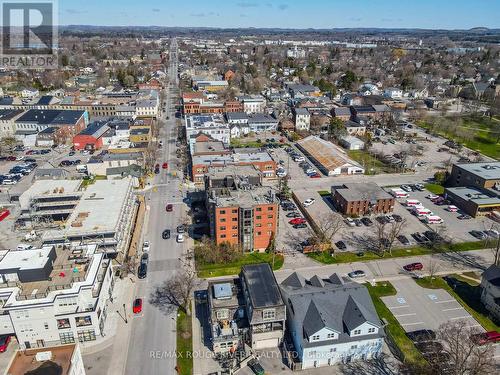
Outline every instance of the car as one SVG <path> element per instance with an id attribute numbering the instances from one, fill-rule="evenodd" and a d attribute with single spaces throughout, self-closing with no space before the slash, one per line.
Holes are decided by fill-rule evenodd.
<path id="1" fill-rule="evenodd" d="M 68 155 L 68 156 L 72 156 L 75 155 L 75 151 L 70 151 Z"/>
<path id="2" fill-rule="evenodd" d="M 162 238 L 165 239 L 170 239 L 171 235 L 171 233 L 169 229 L 167 229 L 163 231 L 162 234 Z"/>
<path id="3" fill-rule="evenodd" d="M 385 217 L 388 223 L 392 223 L 395 222 L 395 218 L 391 215 L 385 215 Z"/>
<path id="4" fill-rule="evenodd" d="M 178 233 L 176 239 L 177 243 L 183 243 L 184 241 L 184 234 L 180 233 Z"/>
<path id="5" fill-rule="evenodd" d="M 140 279 L 144 279 L 147 275 L 147 263 L 142 263 L 142 261 L 138 268 L 138 278 Z"/>
<path id="6" fill-rule="evenodd" d="M 419 342 L 432 341 L 436 339 L 436 334 L 433 330 L 423 329 L 419 330 L 408 332 L 406 334 L 409 339 L 414 342 Z"/>
<path id="7" fill-rule="evenodd" d="M 458 219 L 461 220 L 468 220 L 472 218 L 470 215 L 464 214 L 462 214 L 458 216 Z"/>
<path id="8" fill-rule="evenodd" d="M 321 178 L 321 174 L 317 173 L 315 173 L 308 176 L 311 178 Z"/>
<path id="9" fill-rule="evenodd" d="M 365 226 L 369 226 L 368 227 L 373 225 L 373 223 L 369 218 L 365 217 L 363 217 L 362 219 L 361 217 L 361 221 Z"/>
<path id="10" fill-rule="evenodd" d="M 427 353 L 437 353 L 443 351 L 444 347 L 443 346 L 440 342 L 434 341 L 426 341 L 424 342 L 419 342 L 415 343 L 415 347 L 421 352 L 424 354 Z"/>
<path id="11" fill-rule="evenodd" d="M 178 225 L 176 229 L 177 231 L 177 233 L 185 233 L 185 226 L 183 224 L 179 224 L 181 225 Z"/>
<path id="12" fill-rule="evenodd" d="M 366 275 L 364 271 L 360 270 L 356 270 L 349 273 L 348 274 L 349 277 L 352 278 L 356 278 L 365 277 Z"/>
<path id="13" fill-rule="evenodd" d="M 310 198 L 306 199 L 303 203 L 303 204 L 306 208 L 307 207 L 313 204 L 314 202 L 315 204 L 315 199 L 313 198 Z"/>
<path id="14" fill-rule="evenodd" d="M 36 163 L 36 159 L 32 158 L 28 158 L 24 160 L 26 161 L 24 162 L 29 163 Z"/>
<path id="15" fill-rule="evenodd" d="M 143 252 L 149 252 L 150 248 L 150 244 L 149 241 L 144 241 L 143 246 Z"/>
<path id="16" fill-rule="evenodd" d="M 298 217 L 300 218 L 295 218 L 289 221 L 289 224 L 294 225 L 306 223 L 306 220 L 304 218 Z"/>
<path id="17" fill-rule="evenodd" d="M 403 219 L 400 215 L 394 214 L 392 216 L 395 221 L 398 222 L 398 223 L 403 221 Z"/>
<path id="18" fill-rule="evenodd" d="M 475 343 L 479 345 L 484 345 L 489 343 L 493 343 L 500 342 L 500 333 L 496 331 L 487 331 L 489 332 L 485 332 L 471 335 L 471 340 Z"/>
<path id="19" fill-rule="evenodd" d="M 376 218 L 377 221 L 382 224 L 386 224 L 389 223 L 389 222 L 386 216 L 380 216 Z"/>
<path id="20" fill-rule="evenodd" d="M 407 185 L 401 185 L 400 188 L 405 191 L 408 192 L 412 192 L 413 190 L 411 186 Z"/>
<path id="21" fill-rule="evenodd" d="M 398 235 L 397 237 L 398 241 L 404 245 L 409 245 L 410 243 L 410 242 L 406 236 L 402 235 Z"/>
<path id="22" fill-rule="evenodd" d="M 12 156 L 8 156 L 7 159 L 9 161 L 16 161 L 16 157 L 11 155 Z"/>
<path id="23" fill-rule="evenodd" d="M 451 212 L 456 212 L 458 211 L 458 207 L 457 207 L 454 205 L 449 205 L 447 208 L 448 211 Z"/>
<path id="24" fill-rule="evenodd" d="M 288 218 L 294 218 L 301 217 L 300 213 L 294 211 L 294 212 L 287 213 L 286 216 Z"/>
<path id="25" fill-rule="evenodd" d="M 171 204 L 167 204 L 166 207 L 166 212 L 172 212 L 173 210 L 173 205 Z"/>
<path id="26" fill-rule="evenodd" d="M 423 268 L 423 264 L 419 262 L 414 262 L 416 263 L 411 263 L 404 266 L 403 267 L 404 270 L 409 271 L 422 270 Z"/>
<path id="27" fill-rule="evenodd" d="M 359 227 L 360 226 L 362 226 L 362 223 L 360 219 L 354 219 L 354 221 L 355 225 Z"/>
<path id="28" fill-rule="evenodd" d="M 426 188 L 425 187 L 423 184 L 417 183 L 418 184 L 414 184 L 413 186 L 416 190 L 421 191 L 422 191 Z"/>
<path id="29" fill-rule="evenodd" d="M 347 217 L 344 221 L 348 226 L 353 227 L 356 225 L 356 224 L 353 219 L 348 217 L 348 219 Z"/>
<path id="30" fill-rule="evenodd" d="M 136 298 L 133 303 L 133 313 L 136 314 L 141 313 L 142 311 L 142 299 L 140 298 Z"/>
<path id="31" fill-rule="evenodd" d="M 346 244 L 342 241 L 337 241 L 335 244 L 337 248 L 341 250 L 345 250 L 347 248 Z"/>
<path id="32" fill-rule="evenodd" d="M 416 232 L 411 235 L 415 240 L 418 243 L 425 243 L 430 241 L 424 236 L 418 232 Z"/>
<path id="33" fill-rule="evenodd" d="M 1 335 L 0 338 L 0 353 L 5 352 L 7 349 L 11 339 L 11 336 L 9 335 Z"/>
<path id="34" fill-rule="evenodd" d="M 433 194 L 429 194 L 425 196 L 426 198 L 431 200 L 440 198 L 440 196 Z"/>
<path id="35" fill-rule="evenodd" d="M 258 361 L 257 359 L 251 359 L 248 363 L 248 365 L 253 372 L 257 375 L 265 375 L 265 371 L 264 369 Z"/>
<path id="36" fill-rule="evenodd" d="M 490 229 L 492 230 L 485 230 L 484 233 L 489 237 L 494 239 L 498 239 L 499 237 L 499 232 L 496 230 Z"/>
<path id="37" fill-rule="evenodd" d="M 162 169 L 168 169 L 168 163 L 164 162 L 162 165 Z"/>
<path id="38" fill-rule="evenodd" d="M 423 231 L 423 235 L 432 242 L 436 243 L 440 243 L 445 242 L 444 238 L 438 233 L 434 231 L 429 230 L 424 232 Z"/>
<path id="39" fill-rule="evenodd" d="M 478 239 L 482 240 L 487 238 L 488 237 L 487 234 L 482 231 L 477 230 L 473 230 L 469 232 L 472 236 Z"/>
<path id="40" fill-rule="evenodd" d="M 307 224 L 305 223 L 301 223 L 299 224 L 293 225 L 293 228 L 296 229 L 300 229 L 307 228 Z"/>

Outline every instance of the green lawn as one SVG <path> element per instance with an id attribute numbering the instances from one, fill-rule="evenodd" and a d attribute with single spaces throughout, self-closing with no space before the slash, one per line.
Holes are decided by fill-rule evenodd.
<path id="1" fill-rule="evenodd" d="M 237 148 L 259 148 L 264 146 L 265 142 L 250 141 L 246 141 L 243 139 L 232 139 L 230 143 L 231 146 Z"/>
<path id="2" fill-rule="evenodd" d="M 458 275 L 451 275 L 446 278 L 436 277 L 432 280 L 428 277 L 420 279 L 416 279 L 417 284 L 425 288 L 434 289 L 444 289 L 450 293 L 483 327 L 487 331 L 500 331 L 500 326 L 496 325 L 488 316 L 488 311 L 485 309 L 480 300 L 481 291 L 479 285 L 473 285 L 475 282 L 463 278 Z"/>
<path id="3" fill-rule="evenodd" d="M 385 163 L 371 155 L 368 151 L 362 150 L 352 150 L 347 152 L 349 157 L 361 164 L 365 169 L 365 174 L 393 173 L 397 171 L 397 169 L 390 165 Z"/>
<path id="4" fill-rule="evenodd" d="M 382 256 L 372 252 L 366 251 L 359 254 L 363 254 L 361 256 L 353 252 L 338 252 L 331 256 L 328 252 L 312 253 L 306 255 L 317 261 L 325 264 L 348 263 L 363 261 L 379 260 L 385 258 L 391 258 L 406 257 L 418 255 L 428 255 L 434 252 L 447 252 L 462 251 L 477 250 L 485 248 L 483 241 L 476 241 L 474 242 L 468 242 L 444 245 L 442 249 L 434 250 L 421 246 L 417 246 L 405 248 L 393 249 L 392 254 L 386 253 Z"/>
<path id="5" fill-rule="evenodd" d="M 424 366 L 426 365 L 426 361 L 415 347 L 411 340 L 407 337 L 404 330 L 397 320 L 381 299 L 381 297 L 396 295 L 396 291 L 390 282 L 380 282 L 373 286 L 368 283 L 365 284 L 372 299 L 379 317 L 387 322 L 387 326 L 385 328 L 386 333 L 397 346 L 404 357 L 405 361 L 415 365 Z"/>
<path id="6" fill-rule="evenodd" d="M 434 194 L 439 195 L 444 194 L 444 188 L 442 185 L 430 183 L 426 183 L 428 184 L 425 184 L 425 189 Z"/>
<path id="7" fill-rule="evenodd" d="M 324 196 L 330 196 L 331 194 L 332 193 L 326 190 L 320 190 L 322 191 L 318 191 L 318 194 L 323 197 Z"/>
<path id="8" fill-rule="evenodd" d="M 433 132 L 452 140 L 456 141 L 471 149 L 496 159 L 500 159 L 500 145 L 496 141 L 496 136 L 489 131 L 487 131 L 497 125 L 495 120 L 491 120 L 487 117 L 473 117 L 475 118 L 468 117 L 463 119 L 462 126 L 473 130 L 473 137 L 469 138 L 464 138 L 457 135 L 451 131 L 447 131 L 434 127 Z M 423 122 L 418 122 L 419 126 L 428 129 L 430 125 Z"/>
<path id="9" fill-rule="evenodd" d="M 83 179 L 82 181 L 81 188 L 85 188 L 94 183 L 98 180 L 105 180 L 108 178 L 105 176 L 98 175 L 96 176 L 91 177 L 93 178 Z"/>
<path id="10" fill-rule="evenodd" d="M 238 275 L 242 266 L 247 264 L 268 263 L 272 266 L 273 258 L 273 254 L 253 252 L 255 253 L 249 253 L 244 255 L 243 258 L 235 262 L 224 264 L 210 264 L 197 261 L 196 266 L 199 278 L 206 278 L 230 275 Z M 273 270 L 281 269 L 285 258 L 281 255 L 275 255 Z"/>
<path id="11" fill-rule="evenodd" d="M 192 339 L 192 323 L 191 316 L 187 315 L 179 309 L 177 319 L 177 373 L 184 375 L 191 375 L 193 370 Z"/>

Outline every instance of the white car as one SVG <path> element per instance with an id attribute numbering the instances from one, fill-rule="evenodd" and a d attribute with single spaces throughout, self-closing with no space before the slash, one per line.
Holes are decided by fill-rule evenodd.
<path id="1" fill-rule="evenodd" d="M 304 206 L 307 207 L 311 205 L 315 202 L 315 199 L 313 198 L 308 198 L 310 199 L 306 199 L 303 203 Z"/>
<path id="2" fill-rule="evenodd" d="M 183 243 L 184 241 L 184 236 L 181 232 L 181 234 L 178 234 L 176 240 L 179 243 Z"/>
<path id="3" fill-rule="evenodd" d="M 150 248 L 150 244 L 149 241 L 144 241 L 143 246 L 143 252 L 149 252 Z"/>
<path id="4" fill-rule="evenodd" d="M 348 217 L 348 218 L 345 219 L 345 222 L 348 226 L 353 227 L 356 225 L 353 219 Z"/>
<path id="5" fill-rule="evenodd" d="M 279 170 L 276 172 L 276 176 L 279 177 L 285 177 L 287 174 L 285 170 Z"/>
<path id="6" fill-rule="evenodd" d="M 426 195 L 426 198 L 429 199 L 435 199 L 439 198 L 439 196 L 434 194 L 430 194 Z"/>
<path id="7" fill-rule="evenodd" d="M 305 161 L 305 158 L 301 156 L 298 156 L 293 159 L 295 162 L 301 162 Z"/>

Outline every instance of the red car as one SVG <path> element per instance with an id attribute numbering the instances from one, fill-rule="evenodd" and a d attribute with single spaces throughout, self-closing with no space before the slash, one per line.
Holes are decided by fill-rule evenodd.
<path id="1" fill-rule="evenodd" d="M 30 150 L 26 151 L 25 155 L 32 155 L 34 152 L 34 150 Z"/>
<path id="2" fill-rule="evenodd" d="M 162 169 L 168 169 L 168 162 L 167 164 L 166 162 L 162 164 Z"/>
<path id="3" fill-rule="evenodd" d="M 496 331 L 490 331 L 484 333 L 474 334 L 470 337 L 472 341 L 479 345 L 484 345 L 489 343 L 493 343 L 500 342 L 500 333 Z"/>
<path id="4" fill-rule="evenodd" d="M 319 173 L 315 173 L 315 174 L 310 175 L 310 178 L 321 178 L 321 175 Z"/>
<path id="5" fill-rule="evenodd" d="M 3 352 L 5 352 L 7 350 L 11 337 L 10 335 L 1 335 L 0 338 L 0 353 Z"/>
<path id="6" fill-rule="evenodd" d="M 423 268 L 423 264 L 419 262 L 415 262 L 417 263 L 406 264 L 408 265 L 403 266 L 404 270 L 409 271 L 422 270 Z"/>
<path id="7" fill-rule="evenodd" d="M 167 204 L 166 207 L 166 211 L 168 212 L 172 212 L 173 210 L 173 205 L 171 204 Z"/>
<path id="8" fill-rule="evenodd" d="M 9 161 L 16 161 L 16 157 L 14 156 L 8 156 L 7 159 Z"/>
<path id="9" fill-rule="evenodd" d="M 141 298 L 137 298 L 134 300 L 133 307 L 133 313 L 136 314 L 141 313 L 142 311 L 142 300 Z"/>
<path id="10" fill-rule="evenodd" d="M 0 221 L 4 221 L 3 220 L 10 215 L 10 211 L 7 209 L 2 209 L 0 212 Z"/>
<path id="11" fill-rule="evenodd" d="M 306 223 L 306 220 L 303 218 L 295 218 L 291 220 L 290 219 L 289 224 L 294 225 L 302 224 Z"/>

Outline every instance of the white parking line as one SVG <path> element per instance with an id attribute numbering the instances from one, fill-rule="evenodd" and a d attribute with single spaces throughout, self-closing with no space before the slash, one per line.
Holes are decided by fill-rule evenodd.
<path id="1" fill-rule="evenodd" d="M 468 315 L 466 316 L 462 316 L 458 317 L 450 318 L 450 320 L 454 320 L 461 319 L 469 318 L 472 316 Z"/>
<path id="2" fill-rule="evenodd" d="M 445 309 L 442 310 L 443 312 L 448 311 L 463 309 L 464 308 L 460 306 L 460 307 Z"/>
<path id="3" fill-rule="evenodd" d="M 402 305 L 404 306 L 399 306 L 389 307 L 389 309 L 393 309 L 404 308 L 409 307 L 409 305 Z"/>
<path id="4" fill-rule="evenodd" d="M 404 323 L 400 324 L 403 326 L 416 325 L 425 323 L 423 322 L 415 322 L 413 323 Z"/>
<path id="5" fill-rule="evenodd" d="M 415 313 L 407 313 L 409 314 L 404 314 L 394 315 L 396 318 L 401 317 L 410 316 L 414 316 L 417 314 Z"/>
<path id="6" fill-rule="evenodd" d="M 456 301 L 455 299 L 449 299 L 451 300 L 447 300 L 435 302 L 436 304 L 445 303 Z"/>

